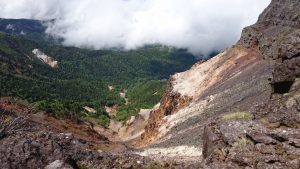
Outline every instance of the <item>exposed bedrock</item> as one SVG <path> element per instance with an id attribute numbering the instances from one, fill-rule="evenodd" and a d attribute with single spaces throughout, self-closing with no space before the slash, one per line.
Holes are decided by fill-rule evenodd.
<path id="1" fill-rule="evenodd" d="M 300 82 L 299 78 L 300 72 L 300 0 L 273 0 L 269 6 L 260 16 L 257 23 L 244 29 L 240 40 L 231 48 L 225 50 L 217 56 L 205 62 L 196 64 L 189 70 L 172 76 L 168 88 L 162 101 L 160 111 L 153 111 L 150 116 L 150 121 L 141 141 L 145 144 L 150 144 L 149 150 L 156 148 L 175 148 L 180 146 L 195 147 L 202 152 L 198 159 L 203 159 L 204 168 L 236 168 L 240 167 L 259 168 L 300 168 L 299 130 L 300 124 Z"/>

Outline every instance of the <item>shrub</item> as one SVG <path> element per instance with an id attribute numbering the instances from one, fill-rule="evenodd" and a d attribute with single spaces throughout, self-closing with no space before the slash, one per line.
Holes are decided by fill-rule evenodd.
<path id="1" fill-rule="evenodd" d="M 251 120 L 253 119 L 253 115 L 249 112 L 237 112 L 235 113 L 227 114 L 223 116 L 223 119 L 227 120 L 234 119 L 240 119 L 247 120 Z"/>
<path id="2" fill-rule="evenodd" d="M 237 141 L 237 142 L 239 146 L 245 146 L 249 144 L 251 144 L 253 143 L 249 140 L 245 138 L 242 138 Z"/>

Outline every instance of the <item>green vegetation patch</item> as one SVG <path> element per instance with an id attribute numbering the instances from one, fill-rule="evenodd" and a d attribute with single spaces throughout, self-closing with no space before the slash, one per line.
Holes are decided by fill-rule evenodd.
<path id="1" fill-rule="evenodd" d="M 238 145 L 242 147 L 250 144 L 253 144 L 250 140 L 245 138 L 242 138 L 237 141 Z"/>
<path id="2" fill-rule="evenodd" d="M 167 80 L 151 80 L 144 82 L 140 82 L 131 88 L 130 87 L 127 94 L 128 96 L 129 104 L 127 105 L 123 105 L 120 107 L 116 116 L 116 119 L 120 121 L 126 120 L 128 117 L 136 115 L 139 113 L 140 109 L 150 109 L 154 107 L 160 100 L 165 90 L 167 84 Z"/>
<path id="3" fill-rule="evenodd" d="M 235 113 L 227 114 L 223 116 L 223 119 L 227 120 L 234 119 L 240 119 L 247 120 L 251 120 L 253 119 L 253 115 L 249 112 L 237 112 Z"/>

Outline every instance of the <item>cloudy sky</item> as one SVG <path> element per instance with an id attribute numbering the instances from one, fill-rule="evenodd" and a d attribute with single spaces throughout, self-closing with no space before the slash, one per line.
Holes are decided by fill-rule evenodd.
<path id="1" fill-rule="evenodd" d="M 203 54 L 205 55 L 214 50 L 221 50 L 235 43 L 239 37 L 243 27 L 250 25 L 256 22 L 259 15 L 270 2 L 270 0 L 0 0 L 0 18 L 23 18 L 45 20 L 56 19 L 56 23 L 48 27 L 47 32 L 48 33 L 65 39 L 64 44 L 73 46 L 84 47 L 90 47 L 98 49 L 117 47 L 128 49 L 133 49 L 148 44 L 160 44 L 182 48 L 186 48 L 194 54 L 198 55 Z"/>

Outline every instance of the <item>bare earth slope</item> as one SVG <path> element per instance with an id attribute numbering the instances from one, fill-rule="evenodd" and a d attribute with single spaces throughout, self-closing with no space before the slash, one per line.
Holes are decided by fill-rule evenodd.
<path id="1" fill-rule="evenodd" d="M 235 45 L 207 62 L 195 64 L 190 70 L 171 76 L 168 88 L 163 98 L 159 109 L 152 112 L 145 132 L 142 136 L 140 146 L 151 145 L 141 154 L 156 157 L 161 156 L 189 160 L 203 160 L 203 168 L 242 168 L 246 167 L 255 168 L 300 168 L 300 162 L 300 104 L 300 45 L 300 0 L 273 0 L 267 9 L 261 14 L 257 23 L 244 29 L 240 41 Z M 184 146 L 185 151 L 176 151 Z"/>

